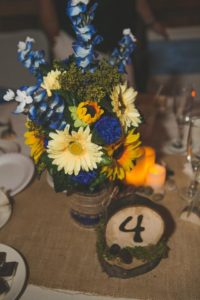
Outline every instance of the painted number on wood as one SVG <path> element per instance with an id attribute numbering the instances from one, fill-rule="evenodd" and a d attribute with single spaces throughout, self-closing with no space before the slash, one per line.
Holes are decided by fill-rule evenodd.
<path id="1" fill-rule="evenodd" d="M 142 221 L 143 217 L 143 215 L 139 215 L 137 218 L 137 223 L 136 227 L 135 227 L 132 229 L 126 229 L 126 224 L 128 224 L 133 218 L 134 217 L 130 216 L 125 219 L 125 221 L 123 221 L 119 227 L 119 230 L 123 232 L 134 232 L 133 239 L 136 242 L 141 243 L 143 241 L 140 233 L 145 230 L 145 228 L 141 226 Z"/>

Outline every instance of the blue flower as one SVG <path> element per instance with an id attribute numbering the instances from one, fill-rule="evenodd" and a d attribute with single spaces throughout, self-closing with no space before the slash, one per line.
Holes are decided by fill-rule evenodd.
<path id="1" fill-rule="evenodd" d="M 136 40 L 134 36 L 132 34 L 130 30 L 131 29 L 125 29 L 123 32 L 123 36 L 119 43 L 118 42 L 119 47 L 114 49 L 109 60 L 109 62 L 113 67 L 114 65 L 118 66 L 118 70 L 120 73 L 124 73 L 126 72 L 125 69 L 126 64 L 130 62 L 130 56 L 133 51 L 136 47 Z"/>
<path id="2" fill-rule="evenodd" d="M 67 122 L 63 120 L 64 118 L 64 102 L 60 95 L 56 94 L 58 93 L 53 93 L 52 97 L 48 98 L 46 91 L 38 85 L 29 88 L 23 87 L 21 90 L 25 91 L 27 96 L 31 96 L 33 100 L 29 107 L 26 107 L 26 111 L 30 120 L 34 122 L 38 125 L 48 126 L 49 128 L 54 129 L 62 130 L 66 126 Z"/>
<path id="3" fill-rule="evenodd" d="M 93 170 L 94 171 L 85 172 L 87 171 L 80 171 L 78 175 L 73 175 L 71 176 L 72 180 L 83 185 L 89 185 L 97 176 L 97 172 Z"/>
<path id="4" fill-rule="evenodd" d="M 94 128 L 94 133 L 102 140 L 104 144 L 109 145 L 114 143 L 118 141 L 122 136 L 122 130 L 121 125 L 118 119 L 114 117 L 106 116 L 104 116 L 96 122 Z"/>
<path id="5" fill-rule="evenodd" d="M 32 47 L 34 40 L 33 38 L 27 37 L 24 43 L 22 41 L 18 43 L 18 58 L 21 63 L 34 75 L 37 75 L 39 79 L 41 76 L 41 74 L 39 68 L 41 64 L 47 64 L 47 63 L 44 58 L 45 55 L 43 50 L 39 51 L 34 51 L 33 52 Z"/>
<path id="6" fill-rule="evenodd" d="M 97 55 L 94 51 L 94 46 L 98 44 L 102 41 L 102 37 L 96 34 L 96 30 L 91 23 L 94 17 L 94 13 L 97 7 L 97 3 L 94 3 L 89 9 L 87 6 L 89 0 L 80 0 L 82 1 L 74 0 L 69 0 L 67 7 L 67 14 L 71 20 L 74 31 L 76 35 L 76 40 L 73 45 L 74 54 L 77 66 L 79 66 L 83 71 L 86 70 L 94 71 L 94 64 L 96 61 Z"/>

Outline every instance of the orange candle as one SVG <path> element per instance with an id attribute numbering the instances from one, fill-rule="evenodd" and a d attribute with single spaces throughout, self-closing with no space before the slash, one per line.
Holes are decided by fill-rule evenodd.
<path id="1" fill-rule="evenodd" d="M 166 176 L 166 168 L 164 166 L 157 164 L 155 164 L 151 166 L 148 171 L 145 183 L 145 185 L 151 186 L 154 190 L 158 190 L 162 188 L 165 182 Z"/>
<path id="2" fill-rule="evenodd" d="M 144 155 L 140 158 L 138 159 L 134 168 L 130 172 L 126 172 L 126 180 L 125 178 L 126 183 L 131 185 L 140 186 L 145 184 L 147 174 L 150 167 L 155 164 L 155 150 L 151 147 L 145 146 L 144 149 Z"/>

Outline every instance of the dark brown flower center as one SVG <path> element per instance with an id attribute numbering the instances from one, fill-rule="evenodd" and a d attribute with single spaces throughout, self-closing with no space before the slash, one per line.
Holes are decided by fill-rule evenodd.
<path id="1" fill-rule="evenodd" d="M 86 108 L 87 112 L 86 114 L 90 114 L 91 117 L 94 117 L 96 113 L 96 112 L 95 108 L 91 105 L 85 105 L 84 107 Z"/>
<path id="2" fill-rule="evenodd" d="M 124 145 L 122 144 L 115 150 L 114 150 L 113 154 L 113 158 L 117 160 L 120 159 L 120 158 L 122 155 L 124 151 Z"/>

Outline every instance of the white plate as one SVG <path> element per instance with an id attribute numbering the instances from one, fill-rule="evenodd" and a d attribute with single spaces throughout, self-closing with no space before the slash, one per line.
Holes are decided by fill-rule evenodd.
<path id="1" fill-rule="evenodd" d="M 4 244 L 0 244 L 0 252 L 6 252 L 6 262 L 16 261 L 18 264 L 15 276 L 10 280 L 8 280 L 9 285 L 10 283 L 10 288 L 9 292 L 4 295 L 3 300 L 15 300 L 22 293 L 24 289 L 26 284 L 27 274 L 27 270 L 25 262 L 21 255 L 14 249 Z"/>
<path id="2" fill-rule="evenodd" d="M 3 187 L 8 192 L 10 196 L 14 196 L 25 188 L 32 178 L 34 173 L 35 168 L 33 163 L 31 159 L 30 158 L 18 153 L 8 153 L 0 156 L 0 187 Z"/>
<path id="3" fill-rule="evenodd" d="M 11 205 L 6 205 L 8 206 L 2 207 L 0 205 L 0 228 L 2 228 L 8 221 L 10 217 L 12 212 L 12 208 Z"/>

